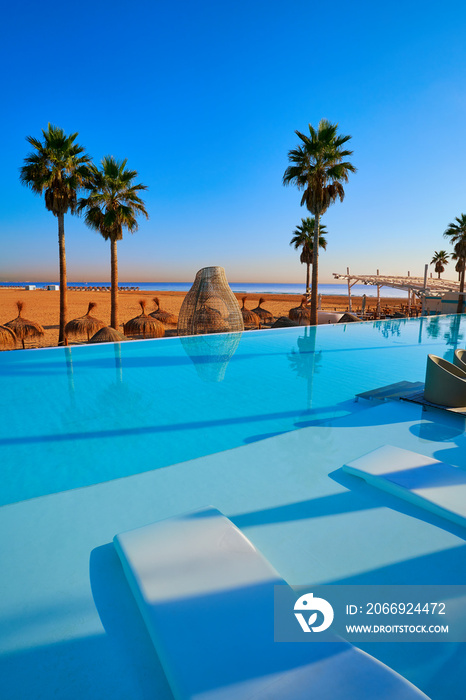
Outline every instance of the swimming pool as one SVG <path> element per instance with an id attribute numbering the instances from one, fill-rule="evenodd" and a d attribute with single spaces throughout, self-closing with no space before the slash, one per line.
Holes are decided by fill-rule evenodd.
<path id="1" fill-rule="evenodd" d="M 354 400 L 355 394 L 402 380 L 423 381 L 427 352 L 451 359 L 454 349 L 465 342 L 466 320 L 465 316 L 440 316 L 427 318 L 275 330 L 222 335 L 129 342 L 118 345 L 89 346 L 0 353 L 0 458 L 2 481 L 0 505 L 172 465 L 306 426 L 319 425 L 362 409 Z"/>
<path id="2" fill-rule="evenodd" d="M 464 319 L 444 318 L 422 320 L 247 333 L 219 349 L 219 335 L 186 344 L 171 339 L 122 344 L 120 355 L 114 346 L 30 351 L 0 354 L 2 433 L 0 464 L 5 476 L 2 492 L 19 500 L 33 489 L 58 488 L 59 477 L 68 489 L 0 507 L 0 559 L 2 563 L 0 607 L 0 673 L 3 695 L 11 700 L 62 698 L 122 698 L 172 700 L 172 695 L 111 543 L 114 535 L 211 504 L 227 514 L 290 584 L 411 585 L 463 584 L 466 567 L 465 529 L 344 474 L 342 465 L 383 444 L 393 444 L 466 469 L 466 437 L 463 417 L 405 402 L 354 401 L 354 393 L 404 379 L 423 380 L 427 351 L 450 357 L 455 345 L 464 346 Z M 463 700 L 466 677 L 465 644 L 372 644 L 361 646 L 437 700 Z M 206 456 L 160 468 L 165 443 L 166 454 L 210 451 Z M 108 480 L 85 488 L 70 488 L 71 478 L 102 480 L 101 464 L 108 458 Z M 114 467 L 141 472 L 118 480 L 110 469 Z M 225 436 L 239 447 L 213 453 L 213 444 L 225 445 Z M 199 405 L 198 397 L 214 398 L 208 406 Z M 121 451 L 111 452 L 111 442 L 119 442 Z M 170 403 L 186 398 L 177 411 Z M 6 481 L 10 476 L 17 481 L 13 489 Z M 283 433 L 261 441 L 268 432 Z M 173 415 L 173 430 L 165 429 Z"/>

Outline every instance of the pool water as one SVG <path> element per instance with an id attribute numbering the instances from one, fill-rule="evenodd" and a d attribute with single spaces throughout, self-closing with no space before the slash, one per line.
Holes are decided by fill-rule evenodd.
<path id="1" fill-rule="evenodd" d="M 466 345 L 466 316 L 440 316 L 417 319 L 386 320 L 372 323 L 309 327 L 185 338 L 172 338 L 114 344 L 0 353 L 0 462 L 1 476 L 0 505 L 173 465 L 203 455 L 211 454 L 299 428 L 319 425 L 364 409 L 354 399 L 356 394 L 399 381 L 424 381 L 427 353 L 433 353 L 451 360 L 455 349 Z"/>

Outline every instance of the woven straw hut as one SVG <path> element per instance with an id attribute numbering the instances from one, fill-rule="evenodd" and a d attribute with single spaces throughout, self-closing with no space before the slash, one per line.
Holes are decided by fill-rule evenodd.
<path id="1" fill-rule="evenodd" d="M 16 347 L 16 336 L 13 330 L 6 326 L 0 325 L 0 347 L 7 348 L 12 348 Z"/>
<path id="2" fill-rule="evenodd" d="M 65 336 L 77 336 L 87 334 L 87 341 L 99 330 L 105 326 L 104 322 L 90 315 L 91 310 L 96 307 L 96 303 L 90 302 L 88 306 L 88 311 L 84 316 L 74 319 L 68 322 L 65 327 Z"/>
<path id="3" fill-rule="evenodd" d="M 89 342 L 90 343 L 117 342 L 126 341 L 127 339 L 125 335 L 119 331 L 112 328 L 113 327 L 106 326 L 97 331 L 90 339 Z"/>
<path id="4" fill-rule="evenodd" d="M 252 310 L 260 319 L 261 323 L 273 323 L 274 319 L 273 314 L 269 311 L 262 308 L 261 305 L 265 300 L 262 296 L 259 300 L 259 304 L 256 308 Z"/>
<path id="5" fill-rule="evenodd" d="M 205 382 L 219 382 L 223 381 L 228 364 L 239 344 L 241 337 L 241 333 L 226 333 L 219 335 L 213 335 L 189 337 L 182 337 L 181 342 L 184 349 L 192 361 L 199 377 Z"/>
<path id="6" fill-rule="evenodd" d="M 299 324 L 295 321 L 294 321 L 287 317 L 283 316 L 281 316 L 272 324 L 271 328 L 297 327 Z"/>
<path id="7" fill-rule="evenodd" d="M 144 339 L 148 336 L 151 337 L 161 337 L 165 335 L 165 330 L 161 322 L 145 313 L 146 300 L 140 300 L 139 302 L 142 311 L 140 315 L 130 320 L 124 324 L 123 328 L 125 336 L 138 336 L 142 335 Z"/>
<path id="8" fill-rule="evenodd" d="M 245 329 L 256 329 L 261 327 L 261 321 L 258 315 L 245 307 L 245 301 L 248 297 L 244 296 L 242 298 L 242 303 L 241 312 L 243 317 L 243 321 Z"/>
<path id="9" fill-rule="evenodd" d="M 306 307 L 306 297 L 303 295 L 300 306 L 290 309 L 289 314 L 289 318 L 294 321 L 296 321 L 300 325 L 305 325 L 310 323 L 310 309 Z"/>
<path id="10" fill-rule="evenodd" d="M 28 338 L 40 337 L 44 334 L 44 330 L 40 324 L 25 319 L 20 315 L 24 307 L 23 302 L 19 301 L 15 303 L 18 309 L 18 316 L 4 325 L 14 332 L 17 339 L 21 340 L 23 349 L 25 348 L 25 339 Z"/>
<path id="11" fill-rule="evenodd" d="M 160 303 L 158 297 L 155 297 L 153 300 L 157 307 L 155 311 L 150 314 L 151 317 L 155 318 L 165 325 L 177 326 L 178 318 L 176 315 L 164 310 L 160 308 Z"/>
<path id="12" fill-rule="evenodd" d="M 244 330 L 243 318 L 237 301 L 228 284 L 223 267 L 206 267 L 197 272 L 194 283 L 185 297 L 179 313 L 178 324 L 178 335 L 182 336 L 224 332 L 238 332 Z"/>

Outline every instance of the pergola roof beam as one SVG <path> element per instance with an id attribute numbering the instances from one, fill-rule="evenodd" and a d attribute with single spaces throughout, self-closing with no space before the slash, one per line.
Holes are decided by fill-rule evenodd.
<path id="1" fill-rule="evenodd" d="M 386 286 L 405 291 L 410 291 L 420 295 L 428 295 L 435 294 L 440 295 L 446 292 L 459 292 L 459 281 L 437 279 L 429 278 L 425 284 L 424 278 L 408 276 L 407 277 L 397 276 L 373 275 L 361 275 L 333 273 L 335 279 L 345 279 L 351 287 L 358 282 L 362 284 L 377 286 Z"/>

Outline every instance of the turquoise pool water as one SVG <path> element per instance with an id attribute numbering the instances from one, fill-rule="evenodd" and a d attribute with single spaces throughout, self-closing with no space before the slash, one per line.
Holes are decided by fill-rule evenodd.
<path id="1" fill-rule="evenodd" d="M 354 394 L 403 380 L 423 381 L 427 353 L 433 353 L 451 359 L 454 349 L 465 345 L 466 320 L 465 316 L 444 316 L 418 319 L 251 332 L 240 335 L 223 335 L 130 342 L 119 345 L 90 346 L 0 353 L 0 456 L 1 482 L 0 505 L 168 466 L 306 426 L 319 425 L 362 409 L 354 400 Z"/>

